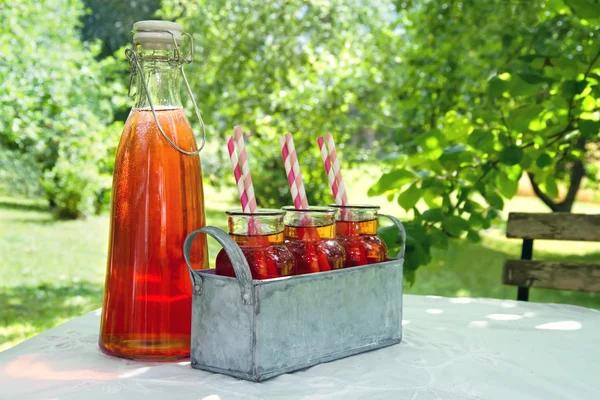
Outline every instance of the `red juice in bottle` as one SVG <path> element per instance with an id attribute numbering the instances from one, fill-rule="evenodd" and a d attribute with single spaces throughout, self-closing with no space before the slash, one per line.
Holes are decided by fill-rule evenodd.
<path id="1" fill-rule="evenodd" d="M 286 212 L 284 234 L 286 246 L 295 257 L 297 274 L 303 274 L 328 271 L 343 268 L 346 257 L 345 251 L 335 239 L 335 209 L 323 207 L 310 207 L 306 210 L 301 210 L 290 207 L 283 207 Z"/>
<path id="2" fill-rule="evenodd" d="M 147 21 L 134 24 L 134 37 L 135 51 L 142 70 L 136 74 L 144 76 L 145 88 L 139 78 L 135 104 L 125 125 L 116 155 L 113 180 L 111 220 L 106 280 L 99 341 L 100 350 L 112 355 L 135 359 L 168 360 L 188 357 L 190 352 L 192 287 L 182 249 L 183 242 L 189 233 L 205 225 L 203 191 L 199 155 L 187 155 L 173 147 L 168 140 L 180 148 L 192 152 L 197 149 L 192 129 L 183 109 L 179 94 L 179 64 L 169 61 L 177 55 L 174 46 L 168 44 L 171 39 L 181 42 L 181 25 L 164 21 Z M 194 244 L 191 254 L 192 265 L 197 269 L 208 268 L 206 236 L 202 235 Z M 173 37 L 165 29 L 176 33 Z"/>
<path id="3" fill-rule="evenodd" d="M 240 210 L 231 210 L 226 212 L 228 216 L 229 234 L 239 246 L 249 265 L 253 279 L 262 280 L 292 275 L 296 273 L 294 258 L 283 242 L 283 217 L 285 213 L 280 210 L 260 209 L 253 213 L 244 213 Z M 235 272 L 227 253 L 222 249 L 216 257 L 216 273 L 223 276 L 236 277 Z"/>
<path id="4" fill-rule="evenodd" d="M 336 217 L 336 240 L 344 247 L 347 256 L 345 264 L 345 267 L 359 266 L 381 262 L 387 260 L 387 249 L 385 244 L 377 235 L 377 216 L 378 206 L 360 205 L 348 205 L 344 206 L 336 205 L 330 205 L 340 210 Z"/>

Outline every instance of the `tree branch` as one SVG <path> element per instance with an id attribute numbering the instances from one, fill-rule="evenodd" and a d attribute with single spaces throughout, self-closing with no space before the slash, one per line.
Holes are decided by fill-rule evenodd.
<path id="1" fill-rule="evenodd" d="M 546 146 L 549 146 L 553 144 L 562 139 L 562 135 L 572 130 L 573 128 L 571 123 L 567 123 L 569 124 L 562 130 L 558 132 L 547 137 L 547 139 L 556 139 L 546 144 Z M 523 149 L 533 146 L 536 143 L 532 142 L 530 142 L 519 146 Z"/>
<path id="2" fill-rule="evenodd" d="M 511 134 L 511 130 L 506 121 L 504 114 L 500 108 L 499 109 L 499 110 L 501 118 L 502 123 L 503 123 L 507 130 L 508 135 L 507 136 L 509 141 L 511 145 L 514 144 L 513 141 Z"/>
<path id="3" fill-rule="evenodd" d="M 498 160 L 493 161 L 495 162 L 489 163 L 490 167 L 479 177 L 476 183 L 483 181 L 483 180 L 489 172 L 496 168 L 497 164 L 501 161 Z"/>
<path id="4" fill-rule="evenodd" d="M 535 181 L 535 177 L 533 173 L 527 172 L 527 174 L 533 189 L 537 197 L 541 199 L 553 212 L 557 212 L 557 204 L 547 195 L 541 190 Z"/>
<path id="5" fill-rule="evenodd" d="M 585 168 L 583 162 L 580 160 L 576 160 L 573 165 L 571 172 L 569 188 L 564 200 L 559 204 L 562 211 L 566 211 L 570 212 L 581 184 L 582 180 L 585 175 Z M 575 147 L 580 150 L 584 150 L 585 146 L 585 139 L 580 139 L 577 143 Z"/>

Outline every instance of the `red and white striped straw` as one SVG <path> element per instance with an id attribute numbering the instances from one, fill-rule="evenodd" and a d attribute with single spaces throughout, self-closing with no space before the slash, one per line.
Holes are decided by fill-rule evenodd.
<path id="1" fill-rule="evenodd" d="M 227 147 L 237 187 L 243 212 L 249 212 L 248 205 L 248 200 L 245 188 L 244 180 L 240 178 L 242 178 L 242 173 L 240 168 L 236 151 L 234 138 L 231 136 L 227 136 Z"/>
<path id="2" fill-rule="evenodd" d="M 300 198 L 298 195 L 298 191 L 294 174 L 291 164 L 288 150 L 285 138 L 283 136 L 279 138 L 281 151 L 289 187 L 294 204 L 294 207 L 298 209 L 301 208 L 302 203 Z"/>
<path id="3" fill-rule="evenodd" d="M 241 171 L 241 180 L 243 181 L 247 198 L 248 206 L 248 211 L 254 214 L 257 210 L 257 204 L 254 192 L 252 180 L 248 160 L 243 133 L 240 126 L 236 126 L 234 129 L 236 137 L 237 147 L 239 154 L 239 164 Z"/>
<path id="4" fill-rule="evenodd" d="M 329 152 L 329 156 L 337 185 L 338 189 L 338 194 L 341 200 L 341 205 L 347 205 L 348 203 L 347 194 L 345 186 L 343 182 L 341 173 L 340 168 L 340 164 L 338 159 L 334 141 L 331 133 L 328 133 L 326 136 Z M 337 198 L 336 201 L 337 204 Z"/>
<path id="5" fill-rule="evenodd" d="M 288 133 L 283 137 L 279 137 L 281 150 L 289 186 L 293 200 L 295 209 L 308 209 L 308 205 L 301 172 L 294 144 L 292 135 Z"/>
<path id="6" fill-rule="evenodd" d="M 342 204 L 340 194 L 335 177 L 335 175 L 331 165 L 330 159 L 328 155 L 327 147 L 324 141 L 323 137 L 318 137 L 317 140 L 320 149 L 321 155 L 328 178 L 329 184 L 333 195 L 335 199 L 336 204 L 340 205 Z"/>

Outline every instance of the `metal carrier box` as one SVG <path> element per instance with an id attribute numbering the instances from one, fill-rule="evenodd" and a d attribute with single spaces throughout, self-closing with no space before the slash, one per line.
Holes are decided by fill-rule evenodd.
<path id="1" fill-rule="evenodd" d="M 398 258 L 376 264 L 318 273 L 263 280 L 253 280 L 246 260 L 237 244 L 223 231 L 214 227 L 205 227 L 190 234 L 184 243 L 184 255 L 190 271 L 193 287 L 191 349 L 191 367 L 255 381 L 260 381 L 282 374 L 367 351 L 399 343 L 402 337 L 402 295 L 404 242 Z M 218 276 L 214 270 L 192 270 L 189 255 L 194 238 L 201 233 L 205 233 L 215 238 L 223 247 L 231 259 L 237 278 Z M 397 225 L 405 243 L 405 233 L 401 222 L 386 215 Z"/>

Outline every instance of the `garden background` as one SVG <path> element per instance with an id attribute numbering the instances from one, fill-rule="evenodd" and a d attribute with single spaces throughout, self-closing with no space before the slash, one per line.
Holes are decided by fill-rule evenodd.
<path id="1" fill-rule="evenodd" d="M 115 150 L 132 101 L 128 98 L 129 66 L 124 55 L 135 20 L 166 19 L 180 22 L 195 38 L 195 61 L 185 69 L 207 126 L 210 141 L 202 154 L 208 224 L 225 227 L 224 210 L 235 205 L 235 191 L 223 140 L 237 123 L 244 127 L 259 207 L 279 207 L 290 202 L 276 137 L 288 131 L 294 133 L 311 204 L 332 203 L 315 138 L 330 131 L 336 139 L 351 202 L 379 204 L 385 212 L 399 216 L 408 226 L 405 292 L 430 295 L 516 298 L 516 289 L 500 284 L 503 260 L 518 257 L 521 243 L 503 237 L 508 211 L 599 213 L 600 103 L 600 2 L 596 0 L 379 0 L 261 0 L 83 0 L 0 0 L 0 350 L 101 305 L 107 249 L 111 182 Z M 544 259 L 599 262 L 600 244 L 536 241 L 534 257 Z M 568 303 L 600 309 L 600 295 L 533 289 L 531 301 Z M 217 243 L 210 242 L 212 258 L 216 255 Z M 389 230 L 388 241 L 399 242 Z"/>

